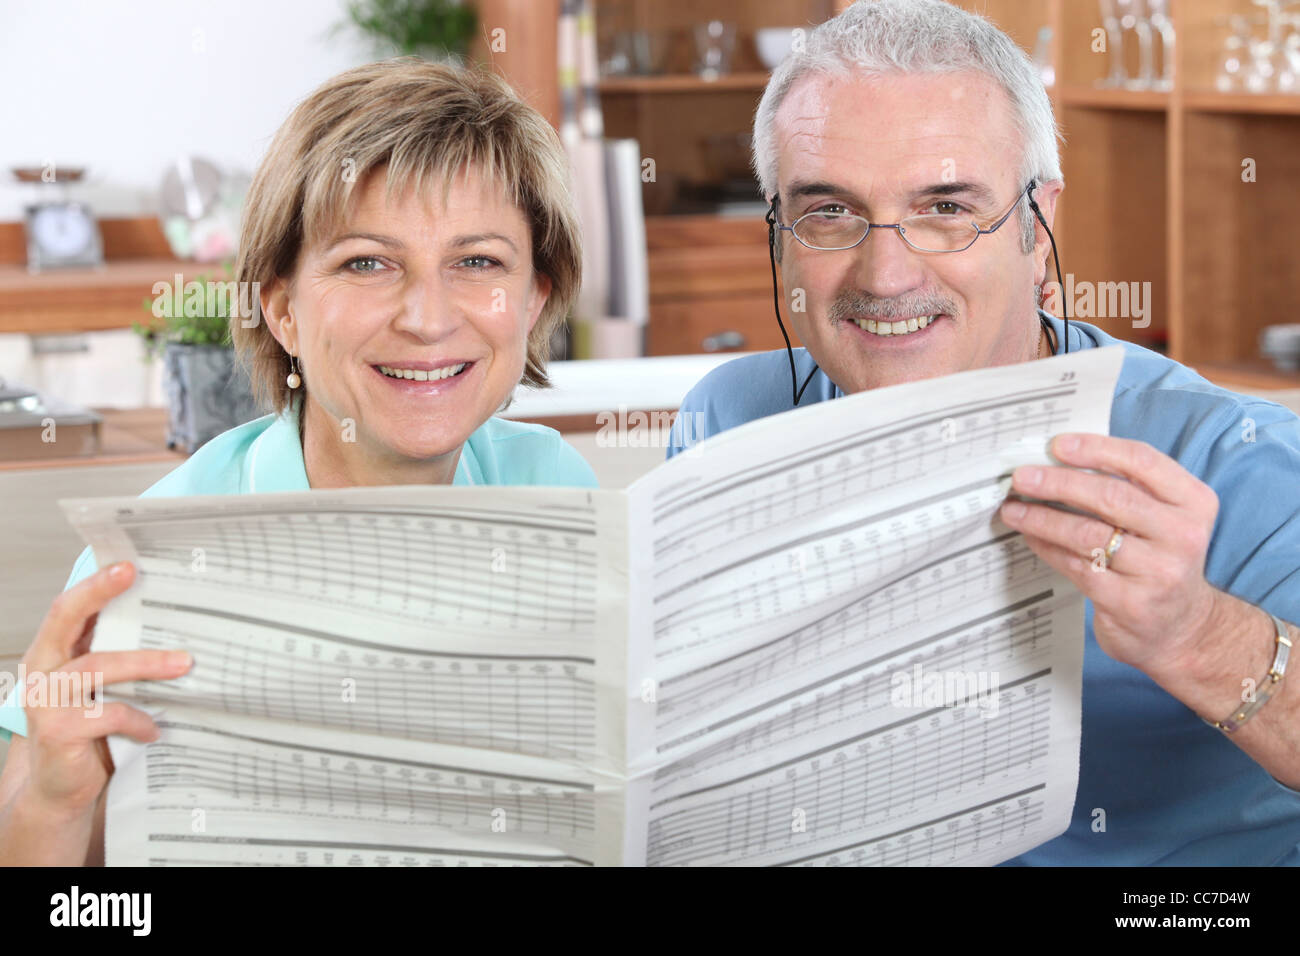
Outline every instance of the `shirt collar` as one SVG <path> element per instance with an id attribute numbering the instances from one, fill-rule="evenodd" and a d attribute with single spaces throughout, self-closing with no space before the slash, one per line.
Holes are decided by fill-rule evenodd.
<path id="1" fill-rule="evenodd" d="M 1094 344 L 1077 328 L 1077 320 L 1071 320 L 1071 326 L 1068 340 L 1065 337 L 1065 325 L 1064 320 L 1053 315 L 1039 308 L 1039 315 L 1051 325 L 1056 343 L 1055 355 L 1065 355 L 1065 344 L 1067 340 L 1071 353 L 1090 347 Z"/>
<path id="2" fill-rule="evenodd" d="M 299 434 L 298 412 L 299 402 L 295 399 L 282 413 L 274 417 L 270 425 L 254 440 L 249 450 L 246 469 L 246 490 L 251 493 L 306 490 L 310 489 Z"/>
<path id="3" fill-rule="evenodd" d="M 468 463 L 469 447 L 468 440 L 464 445 L 458 458 L 456 472 L 453 479 L 453 485 L 473 485 L 477 484 L 473 477 L 472 471 Z"/>

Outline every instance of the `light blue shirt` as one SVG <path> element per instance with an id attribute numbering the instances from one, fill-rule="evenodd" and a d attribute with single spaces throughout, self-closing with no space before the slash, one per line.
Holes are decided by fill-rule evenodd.
<path id="1" fill-rule="evenodd" d="M 1229 740 L 1140 671 L 1106 656 L 1094 639 L 1092 601 L 1085 601 L 1081 766 L 1072 821 L 1066 833 L 1014 859 L 1009 864 L 1112 865 L 1300 865 L 1300 792 L 1282 785 Z M 1211 584 L 1293 623 L 1300 622 L 1300 418 L 1282 405 L 1218 388 L 1192 370 L 1150 350 L 1114 338 L 1091 324 L 1070 320 L 1070 351 L 1120 344 L 1126 352 L 1111 411 L 1110 435 L 1148 442 L 1216 490 L 1220 507 L 1204 573 Z M 793 408 L 788 357 L 784 350 L 738 358 L 710 372 L 686 396 L 672 434 L 668 455 L 718 432 Z M 843 396 L 843 392 L 819 371 L 800 400 L 800 407 Z M 814 366 L 803 348 L 793 352 L 800 385 Z M 1095 810 L 1105 811 L 1105 831 L 1093 831 Z M 1044 313 L 1061 343 L 1064 322 Z M 1226 686 L 1225 710 L 1231 707 L 1233 686 Z"/>
<path id="2" fill-rule="evenodd" d="M 141 497 L 169 497 L 309 490 L 295 405 L 282 415 L 268 415 L 226 431 L 207 442 L 187 460 L 142 493 Z M 588 462 L 552 428 L 492 417 L 470 435 L 461 450 L 453 485 L 526 485 L 598 487 L 598 482 Z M 10 739 L 12 733 L 26 734 L 26 721 L 18 693 L 11 693 L 0 708 L 0 738 Z M 65 587 L 65 591 L 98 569 L 91 549 L 87 547 L 77 559 Z"/>

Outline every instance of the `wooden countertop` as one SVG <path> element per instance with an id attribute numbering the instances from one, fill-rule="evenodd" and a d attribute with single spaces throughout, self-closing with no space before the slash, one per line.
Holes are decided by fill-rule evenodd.
<path id="1" fill-rule="evenodd" d="M 0 471 L 70 467 L 80 467 L 105 464 L 125 464 L 166 461 L 183 462 L 188 456 L 185 452 L 168 450 L 165 443 L 165 433 L 167 412 L 164 408 L 116 409 L 95 409 L 103 418 L 100 428 L 100 451 L 98 455 L 11 461 L 0 461 Z"/>

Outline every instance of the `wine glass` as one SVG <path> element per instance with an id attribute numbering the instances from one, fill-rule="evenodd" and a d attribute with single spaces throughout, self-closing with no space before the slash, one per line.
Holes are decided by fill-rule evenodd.
<path id="1" fill-rule="evenodd" d="M 1121 30 L 1131 30 L 1136 34 L 1139 51 L 1139 70 L 1137 78 L 1128 78 L 1124 83 L 1125 88 L 1132 90 L 1150 90 L 1154 85 L 1154 75 L 1151 25 L 1147 17 L 1144 0 L 1116 0 L 1116 4 Z"/>
<path id="2" fill-rule="evenodd" d="M 1292 68 L 1281 32 L 1283 19 L 1281 0 L 1252 0 L 1254 4 L 1265 8 L 1267 29 L 1265 39 L 1251 39 L 1249 46 L 1251 56 L 1245 71 L 1244 84 L 1247 91 L 1258 94 L 1274 92 L 1292 93 L 1300 89 L 1300 76 Z"/>
<path id="3" fill-rule="evenodd" d="M 1161 75 L 1155 85 L 1158 90 L 1167 91 L 1172 90 L 1175 65 L 1176 32 L 1169 14 L 1169 0 L 1147 0 L 1150 24 L 1161 37 Z"/>
<path id="4" fill-rule="evenodd" d="M 1285 45 L 1285 52 L 1291 72 L 1300 76 L 1300 17 L 1292 18 L 1292 32 L 1288 35 Z"/>
<path id="5" fill-rule="evenodd" d="M 1231 31 L 1224 43 L 1224 50 L 1215 82 L 1216 89 L 1222 93 L 1233 93 L 1242 91 L 1245 87 L 1245 65 L 1251 40 L 1251 26 L 1248 20 L 1240 15 L 1231 15 L 1228 20 Z"/>
<path id="6" fill-rule="evenodd" d="M 1039 31 L 1032 61 L 1045 87 L 1053 87 L 1055 80 L 1055 71 L 1051 57 L 1051 48 L 1052 30 L 1050 26 L 1042 26 Z"/>
<path id="7" fill-rule="evenodd" d="M 1108 88 L 1120 88 L 1124 86 L 1127 78 L 1123 55 L 1123 33 L 1117 11 L 1117 0 L 1099 0 L 1102 21 L 1107 35 L 1107 44 L 1110 61 L 1110 70 L 1107 77 L 1096 82 L 1098 86 Z"/>

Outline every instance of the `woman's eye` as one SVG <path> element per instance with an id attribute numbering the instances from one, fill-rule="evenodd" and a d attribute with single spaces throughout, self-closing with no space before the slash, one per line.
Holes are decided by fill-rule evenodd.
<path id="1" fill-rule="evenodd" d="M 344 268 L 357 274 L 367 274 L 379 271 L 383 264 L 377 257 L 371 256 L 359 256 L 351 259 L 344 263 Z"/>
<path id="2" fill-rule="evenodd" d="M 467 267 L 474 270 L 490 268 L 499 264 L 497 260 L 487 256 L 477 255 L 466 257 L 460 261 Z"/>

